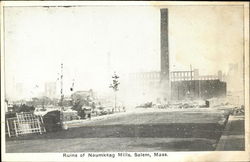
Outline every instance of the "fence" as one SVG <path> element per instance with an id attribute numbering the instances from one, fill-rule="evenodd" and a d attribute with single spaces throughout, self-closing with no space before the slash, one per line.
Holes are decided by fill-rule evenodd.
<path id="1" fill-rule="evenodd" d="M 35 133 L 39 133 L 41 134 L 46 131 L 43 123 L 43 119 L 40 117 L 36 116 L 32 113 L 16 113 L 16 117 L 12 118 L 7 118 L 6 121 L 7 133 L 9 137 L 16 136 L 16 137 L 20 135 L 27 134 Z"/>

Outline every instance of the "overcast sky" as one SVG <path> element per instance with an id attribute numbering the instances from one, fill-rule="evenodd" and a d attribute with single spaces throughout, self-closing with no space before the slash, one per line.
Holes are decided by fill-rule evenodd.
<path id="1" fill-rule="evenodd" d="M 60 63 L 64 62 L 65 86 L 69 87 L 72 79 L 76 80 L 76 89 L 103 88 L 106 83 L 106 76 L 109 65 L 111 70 L 120 73 L 126 73 L 144 71 L 152 71 L 159 70 L 160 66 L 160 10 L 158 7 L 142 6 L 93 6 L 91 7 L 72 7 L 68 8 L 60 7 L 5 7 L 4 11 L 5 33 L 5 60 L 6 82 L 10 84 L 13 80 L 16 82 L 23 82 L 26 87 L 33 87 L 37 84 L 42 84 L 47 81 L 56 81 L 60 68 Z M 236 6 L 166 6 L 169 10 L 169 49 L 171 70 L 188 70 L 191 63 L 193 67 L 200 69 L 200 74 L 216 74 L 219 69 L 227 73 L 228 63 L 241 63 L 243 55 L 243 12 L 242 7 Z M 7 94 L 9 89 L 7 84 Z"/>

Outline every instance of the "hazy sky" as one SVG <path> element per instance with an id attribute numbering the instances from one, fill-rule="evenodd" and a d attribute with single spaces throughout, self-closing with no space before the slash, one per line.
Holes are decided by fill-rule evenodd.
<path id="1" fill-rule="evenodd" d="M 160 10 L 158 7 L 142 6 L 99 6 L 91 7 L 71 7 L 69 8 L 57 7 L 46 8 L 42 7 L 5 7 L 4 11 L 5 33 L 5 65 L 7 88 L 7 92 L 10 91 L 11 81 L 23 82 L 26 87 L 33 87 L 37 84 L 42 84 L 47 81 L 56 81 L 60 68 L 60 63 L 64 62 L 65 86 L 69 87 L 72 79 L 76 80 L 76 89 L 89 89 L 90 87 L 103 88 L 106 83 L 108 66 L 119 73 L 128 73 L 133 72 L 159 70 L 160 66 Z M 243 55 L 243 12 L 242 7 L 236 6 L 166 6 L 169 10 L 169 46 L 171 70 L 188 70 L 191 63 L 194 68 L 200 69 L 200 74 L 215 74 L 219 69 L 227 73 L 228 63 L 241 63 Z M 109 62 L 108 55 L 110 56 Z"/>

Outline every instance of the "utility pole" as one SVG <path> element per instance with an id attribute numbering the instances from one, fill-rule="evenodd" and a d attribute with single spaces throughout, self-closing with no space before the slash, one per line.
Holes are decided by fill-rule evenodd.
<path id="1" fill-rule="evenodd" d="M 61 95 L 61 99 L 60 103 L 61 105 L 61 110 L 63 110 L 63 101 L 64 97 L 63 92 L 63 63 L 61 63 L 61 78 L 60 76 L 61 80 L 61 92 L 60 90 Z"/>
<path id="2" fill-rule="evenodd" d="M 60 115 L 60 120 L 62 128 L 63 126 L 63 108 L 64 110 L 63 105 L 63 101 L 64 97 L 63 92 L 63 63 L 61 63 L 61 75 L 60 76 L 61 80 L 60 84 L 61 82 L 60 92 L 61 96 L 60 103 L 61 108 Z"/>

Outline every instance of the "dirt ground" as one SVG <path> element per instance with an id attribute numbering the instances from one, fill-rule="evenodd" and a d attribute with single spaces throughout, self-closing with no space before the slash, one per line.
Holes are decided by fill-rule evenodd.
<path id="1" fill-rule="evenodd" d="M 69 129 L 56 132 L 47 133 L 40 135 L 28 135 L 21 137 L 7 139 L 6 144 L 6 152 L 81 152 L 86 151 L 90 152 L 109 151 L 202 151 L 215 150 L 218 141 L 225 127 L 225 125 L 228 115 L 228 111 L 221 110 L 201 109 L 191 110 L 185 110 L 172 111 L 158 110 L 140 110 L 108 116 L 98 120 L 85 121 L 68 123 Z"/>

